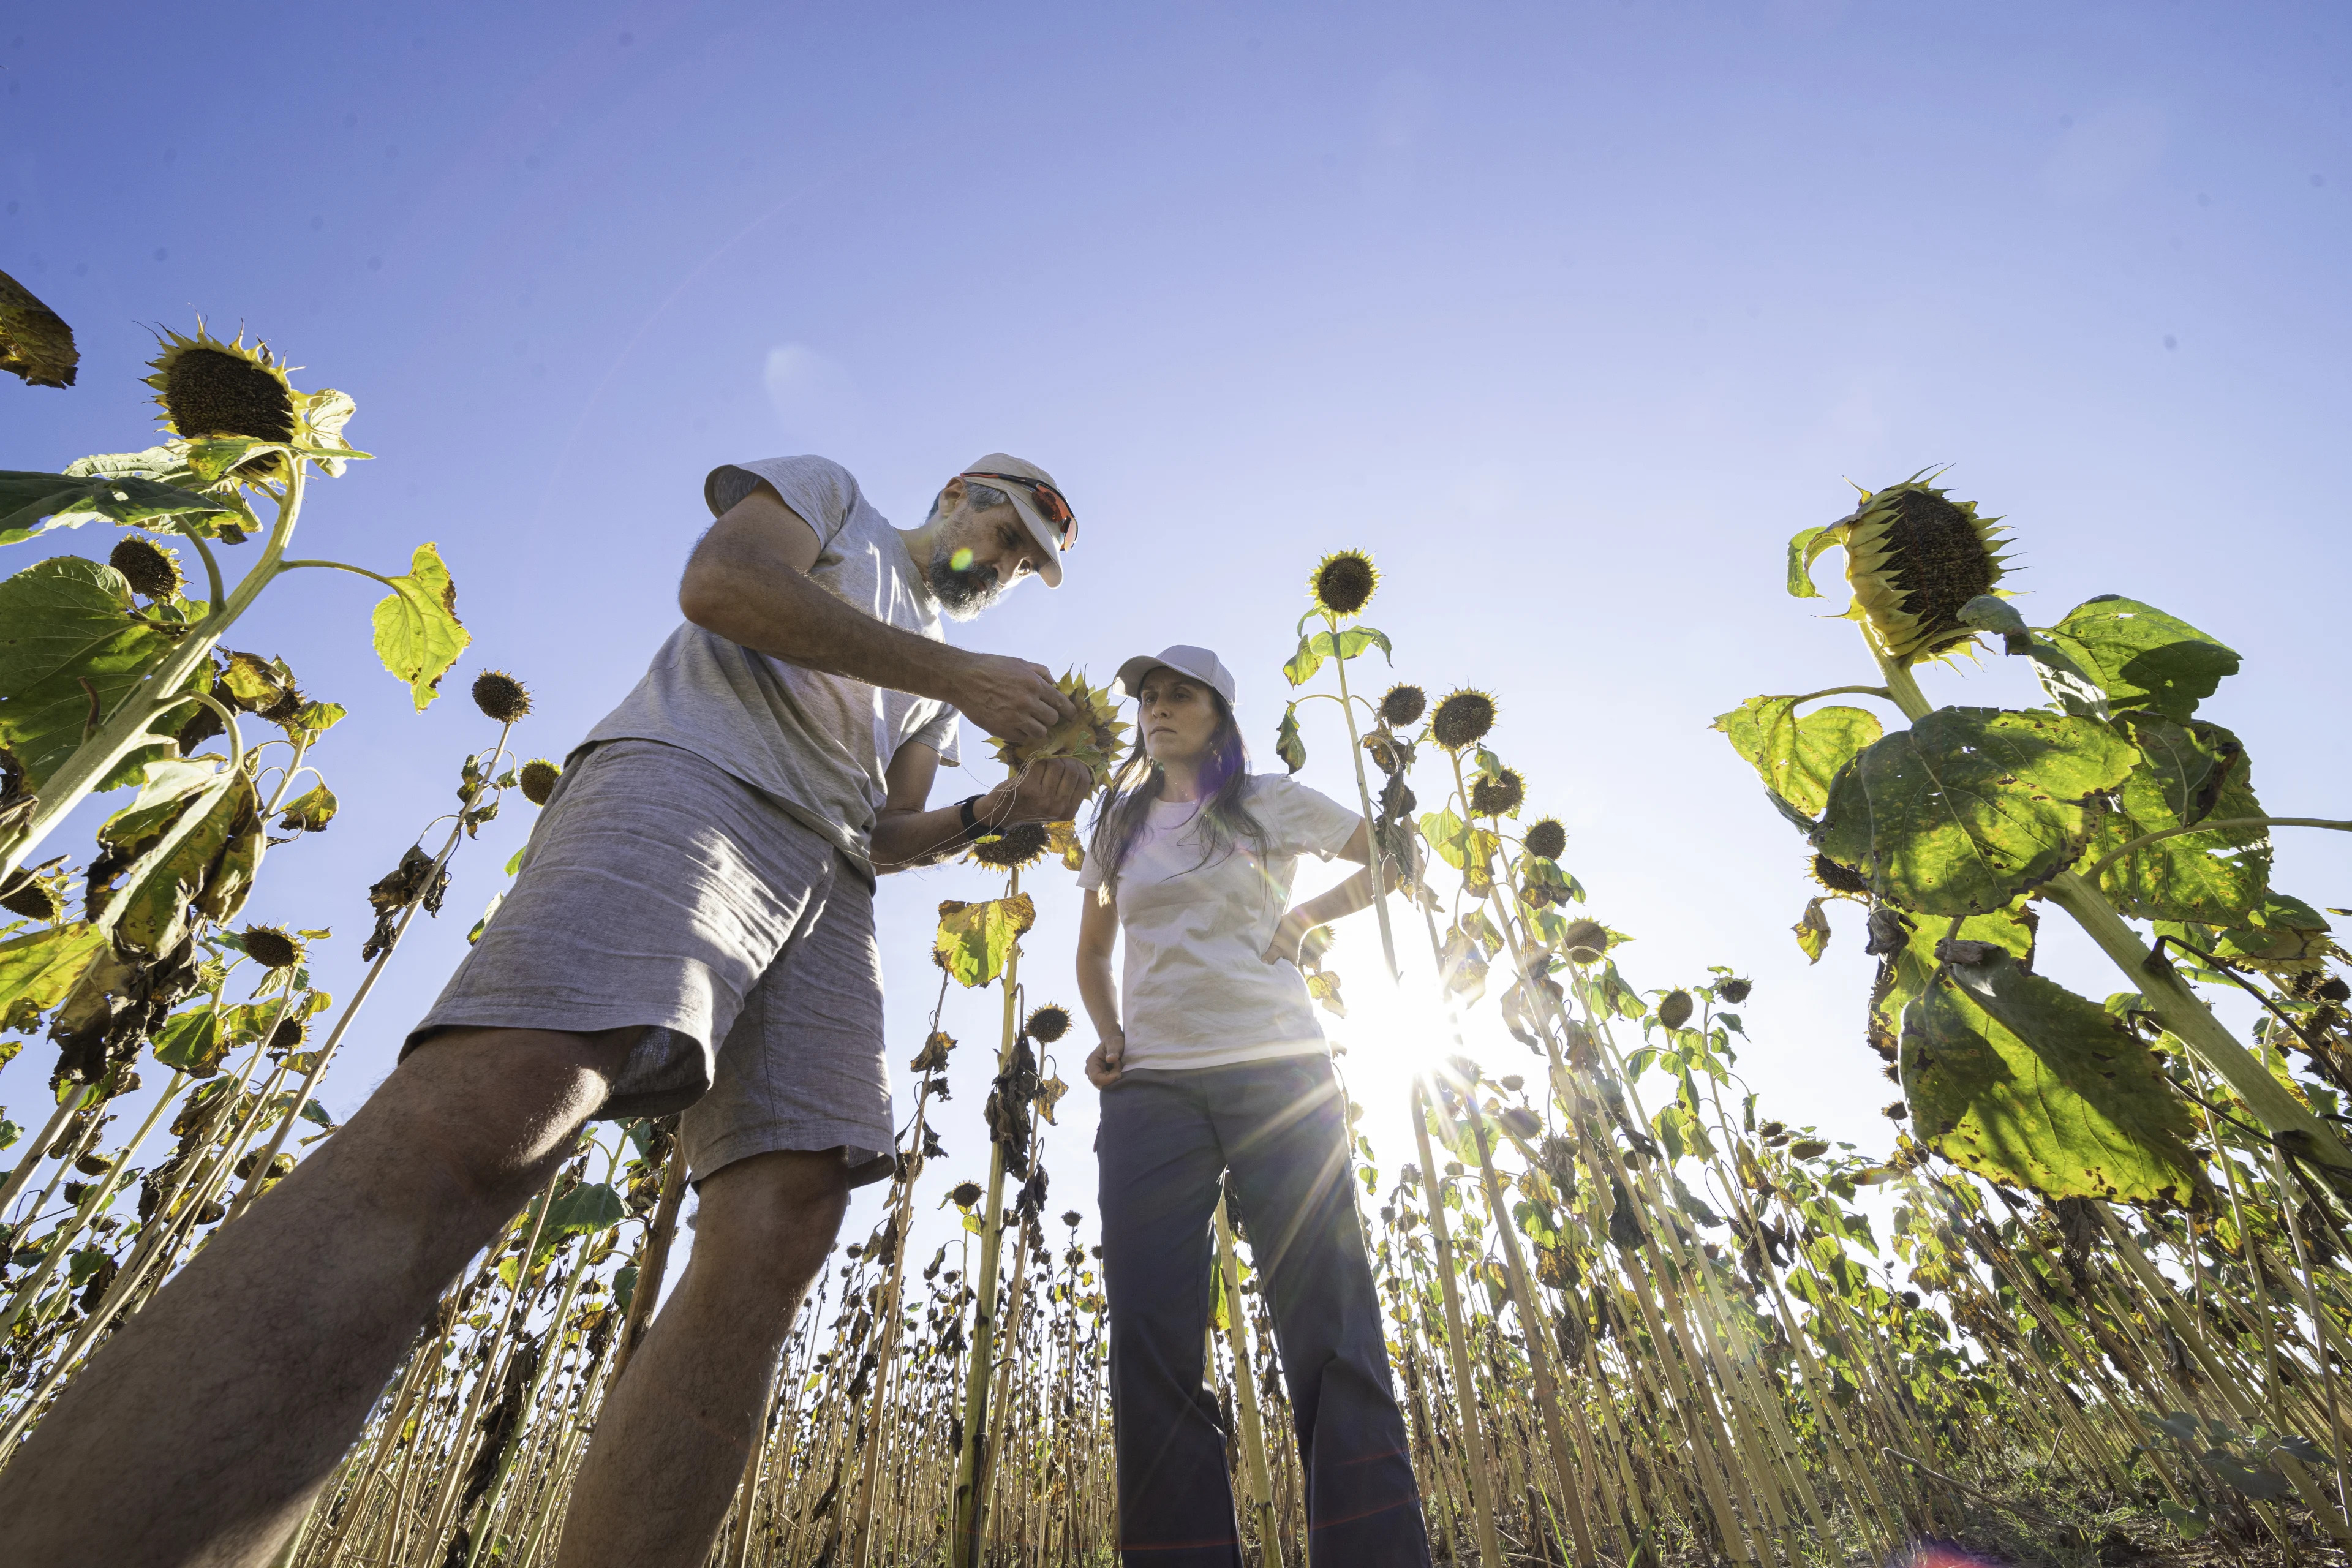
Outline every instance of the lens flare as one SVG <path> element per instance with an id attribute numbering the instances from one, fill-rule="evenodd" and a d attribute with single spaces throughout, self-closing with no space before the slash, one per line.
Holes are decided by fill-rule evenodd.
<path id="1" fill-rule="evenodd" d="M 1890 1568 L 2007 1568 L 2001 1560 L 1980 1555 L 1950 1542 L 1929 1539 L 1919 1542 L 1890 1562 Z"/>
<path id="2" fill-rule="evenodd" d="M 960 547 L 951 552 L 949 564 L 953 571 L 961 572 L 968 570 L 971 566 L 974 558 L 973 552 L 968 547 Z"/>

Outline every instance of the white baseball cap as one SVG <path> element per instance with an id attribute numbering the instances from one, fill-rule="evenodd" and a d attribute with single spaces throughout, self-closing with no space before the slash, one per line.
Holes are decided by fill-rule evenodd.
<path id="1" fill-rule="evenodd" d="M 1235 699 L 1235 684 L 1232 674 L 1213 651 L 1191 645 L 1171 645 L 1156 656 L 1139 655 L 1124 661 L 1117 673 L 1114 682 L 1126 696 L 1139 700 L 1142 682 L 1151 670 L 1160 668 L 1170 668 L 1202 682 L 1215 689 L 1230 706 Z"/>
<path id="2" fill-rule="evenodd" d="M 1003 452 L 985 454 L 958 476 L 965 480 L 984 483 L 1007 494 L 1027 529 L 1044 552 L 1038 573 L 1049 588 L 1058 588 L 1064 577 L 1060 553 L 1075 545 L 1077 531 L 1075 516 L 1053 478 L 1043 468 Z"/>

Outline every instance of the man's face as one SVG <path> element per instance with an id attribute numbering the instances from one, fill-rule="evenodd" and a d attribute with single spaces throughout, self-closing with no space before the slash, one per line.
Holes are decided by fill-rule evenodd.
<path id="1" fill-rule="evenodd" d="M 1036 572 L 1044 552 L 1010 502 L 982 510 L 971 506 L 959 478 L 950 488 L 953 510 L 937 537 L 925 574 L 945 614 L 957 620 L 969 620 L 994 604 L 1012 584 Z"/>

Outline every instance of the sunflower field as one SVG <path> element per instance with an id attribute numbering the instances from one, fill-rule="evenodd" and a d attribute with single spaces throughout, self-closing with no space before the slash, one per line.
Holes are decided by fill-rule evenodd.
<path id="1" fill-rule="evenodd" d="M 1766 789 L 1752 831 L 1799 836 L 1796 942 L 1815 959 L 1843 923 L 1878 963 L 1848 1051 L 1887 1078 L 1890 1158 L 1775 1115 L 1738 1070 L 1763 1018 L 1738 966 L 1638 976 L 1534 781 L 1506 761 L 1509 694 L 1397 684 L 1412 651 L 1366 621 L 1380 583 L 1370 558 L 1344 548 L 1314 565 L 1273 753 L 1289 769 L 1342 755 L 1392 892 L 1354 941 L 1379 943 L 1385 996 L 1349 995 L 1309 942 L 1308 985 L 1327 1010 L 1399 1009 L 1429 1024 L 1404 1096 L 1351 1107 L 1359 1197 L 1435 1554 L 1448 1563 L 1925 1563 L 1948 1542 L 2002 1562 L 2338 1562 L 2352 1544 L 2347 1436 L 2352 1003 L 2326 912 L 2271 883 L 2273 832 L 2352 824 L 2268 813 L 2242 743 L 2207 710 L 2240 662 L 2225 643 L 2143 602 L 2105 595 L 2030 626 L 2005 595 L 2001 528 L 1916 475 L 1790 542 L 1788 591 L 1812 599 L 1822 557 L 1842 553 L 1860 647 L 1854 685 L 1742 700 L 1713 722 Z M 160 444 L 0 479 L 0 1053 L 18 1103 L 0 1118 L 0 1466 L 96 1349 L 196 1250 L 336 1128 L 317 1092 L 415 917 L 440 910 L 454 859 L 510 797 L 544 802 L 559 771 L 515 745 L 531 704 L 524 681 L 489 671 L 469 685 L 484 720 L 450 803 L 369 889 L 363 980 L 341 999 L 311 983 L 312 931 L 240 920 L 257 878 L 335 818 L 337 799 L 312 761 L 345 712 L 303 694 L 289 659 L 232 647 L 237 619 L 289 572 L 352 572 L 382 587 L 368 629 L 381 663 L 425 707 L 468 644 L 436 544 L 370 566 L 296 557 L 293 536 L 312 494 L 354 462 L 349 395 L 297 390 L 268 349 L 197 331 L 166 336 L 151 380 L 166 423 Z M 911 1076 L 895 1173 L 870 1233 L 848 1237 L 800 1309 L 712 1562 L 731 1568 L 1110 1563 L 1118 1541 L 1099 1258 L 1048 1177 L 1089 1157 L 1056 1138 L 1072 1014 L 1024 987 L 1021 964 L 1084 852 L 1072 825 L 982 838 L 967 855 L 970 897 L 939 906 L 935 993 L 891 1047 Z M 673 1269 L 686 1188 L 672 1125 L 592 1123 L 554 1178 L 450 1288 L 279 1560 L 292 1568 L 551 1563 L 575 1464 Z M 1302 1469 L 1244 1212 L 1218 1213 L 1216 1310 L 1202 1369 L 1222 1406 L 1247 1560 L 1304 1563 Z M 2029 661 L 2046 705 L 1929 708 L 1915 668 L 1969 653 Z M 1072 674 L 1079 716 L 1003 766 L 1072 756 L 1106 776 L 1123 741 L 1113 700 Z M 2035 970 L 2042 922 L 2063 916 L 2115 963 L 2114 994 L 2078 994 Z M 20 331 L 6 368 L 71 382 L 70 345 Z M 990 1054 L 984 1102 L 950 1096 L 955 1052 Z M 113 805 L 88 844 L 61 842 L 66 818 L 96 795 Z"/>

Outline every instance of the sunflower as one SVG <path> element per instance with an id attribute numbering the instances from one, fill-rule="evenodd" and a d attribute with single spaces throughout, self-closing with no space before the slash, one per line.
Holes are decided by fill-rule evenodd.
<path id="1" fill-rule="evenodd" d="M 1332 616 L 1352 616 L 1362 609 L 1376 590 L 1379 575 L 1369 555 L 1358 550 L 1346 550 L 1326 556 L 1310 576 L 1310 593 L 1317 608 Z"/>
<path id="2" fill-rule="evenodd" d="M 520 789 L 526 799 L 534 805 L 545 805 L 562 775 L 562 770 L 558 764 L 544 759 L 535 759 L 525 763 L 519 772 L 518 780 Z"/>
<path id="3" fill-rule="evenodd" d="M 1585 965 L 1599 962 L 1605 953 L 1610 943 L 1609 933 L 1598 921 L 1587 918 L 1570 921 L 1561 934 L 1560 946 L 1570 962 Z"/>
<path id="4" fill-rule="evenodd" d="M 200 322 L 193 339 L 166 330 L 162 352 L 151 363 L 153 373 L 144 382 L 156 391 L 165 426 L 184 438 L 234 437 L 289 444 L 296 437 L 300 398 L 288 380 L 284 365 L 261 342 L 247 348 L 241 331 L 232 342 L 213 338 Z M 244 481 L 275 479 L 283 473 L 282 458 L 267 454 L 239 464 L 231 476 Z"/>
<path id="5" fill-rule="evenodd" d="M 1455 752 L 1479 742 L 1490 731 L 1497 713 L 1492 697 L 1474 689 L 1461 689 L 1453 693 L 1438 704 L 1431 722 L 1432 734 L 1439 745 Z"/>
<path id="6" fill-rule="evenodd" d="M 983 865 L 1004 870 L 1025 869 L 1036 864 L 1050 847 L 1051 834 L 1046 825 L 1032 822 L 1013 824 L 976 839 L 968 852 L 969 858 Z"/>
<path id="7" fill-rule="evenodd" d="M 1865 495 L 1854 512 L 1832 528 L 1846 549 L 1846 574 L 1855 596 L 1854 607 L 1887 656 L 1905 665 L 1949 654 L 1973 641 L 1975 631 L 1958 622 L 1958 612 L 1970 599 L 1991 592 L 2006 574 L 1998 520 L 1978 518 L 1974 502 L 1956 502 L 1916 475 L 1910 479 Z"/>
<path id="8" fill-rule="evenodd" d="M 488 670 L 477 677 L 470 692 L 477 706 L 487 717 L 502 723 L 510 724 L 528 715 L 531 710 L 530 696 L 523 684 L 510 675 L 501 671 Z"/>
<path id="9" fill-rule="evenodd" d="M 168 549 L 145 539 L 131 535 L 118 542 L 109 556 L 109 564 L 122 574 L 133 591 L 153 601 L 168 601 L 177 596 L 184 582 L 176 556 Z"/>
<path id="10" fill-rule="evenodd" d="M 1524 781 L 1515 770 L 1504 768 L 1492 774 L 1481 774 L 1471 784 L 1468 803 L 1473 815 L 1498 816 L 1515 814 L 1524 798 Z"/>
<path id="11" fill-rule="evenodd" d="M 1534 824 L 1527 831 L 1523 842 L 1528 852 L 1544 858 L 1557 860 L 1565 850 L 1566 836 L 1564 826 L 1555 819 L 1547 817 Z"/>
<path id="12" fill-rule="evenodd" d="M 257 924 L 249 927 L 240 934 L 240 942 L 246 954 L 272 970 L 289 969 L 300 961 L 302 950 L 299 942 L 282 928 Z"/>
<path id="13" fill-rule="evenodd" d="M 1661 1000 L 1657 1012 L 1659 1022 L 1669 1029 L 1679 1029 L 1687 1023 L 1694 1010 L 1694 1000 L 1688 991 L 1678 988 L 1670 992 Z"/>
<path id="14" fill-rule="evenodd" d="M 1426 694 L 1418 685 L 1400 684 L 1391 688 L 1379 703 L 1379 712 L 1382 721 L 1392 727 L 1402 727 L 1415 722 L 1427 709 Z"/>
<path id="15" fill-rule="evenodd" d="M 1084 676 L 1073 670 L 1055 682 L 1059 689 L 1072 700 L 1076 710 L 1072 717 L 1058 723 L 1040 741 L 1020 744 L 999 738 L 991 742 L 996 758 L 1016 771 L 1034 761 L 1067 757 L 1086 763 L 1097 788 L 1108 783 L 1128 725 L 1118 718 L 1118 699 L 1110 690 L 1092 689 Z"/>
<path id="16" fill-rule="evenodd" d="M 1051 1045 L 1065 1036 L 1071 1026 L 1072 1018 L 1067 1009 L 1056 1005 L 1047 1005 L 1033 1011 L 1026 1019 L 1025 1032 L 1040 1044 Z"/>
<path id="17" fill-rule="evenodd" d="M 1855 896 L 1868 896 L 1872 886 L 1865 877 L 1822 854 L 1816 853 L 1811 868 L 1812 878 L 1822 886 L 1832 892 Z"/>

